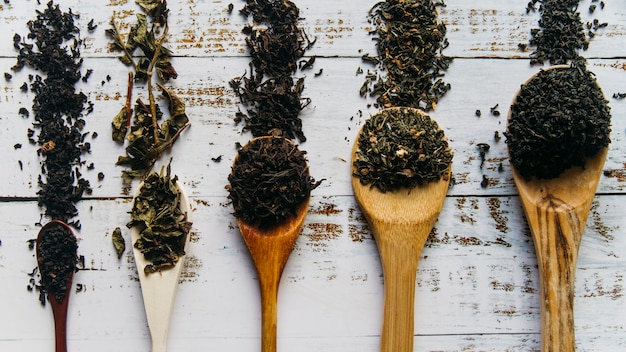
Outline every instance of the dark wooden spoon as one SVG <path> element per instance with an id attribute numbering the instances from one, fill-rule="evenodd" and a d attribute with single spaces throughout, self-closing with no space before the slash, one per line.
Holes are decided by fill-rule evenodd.
<path id="1" fill-rule="evenodd" d="M 67 326 L 67 318 L 69 295 L 71 289 L 74 271 L 72 270 L 69 275 L 65 288 L 66 288 L 66 293 L 63 299 L 59 302 L 56 298 L 56 291 L 50 287 L 44 287 L 53 312 L 55 331 L 55 352 L 67 352 L 67 340 L 66 336 Z M 38 263 L 41 274 L 40 249 L 40 244 L 42 239 L 50 229 L 61 226 L 59 227 L 66 229 L 70 236 L 75 236 L 68 224 L 58 220 L 53 220 L 44 226 L 43 226 L 37 237 L 36 244 L 36 250 Z"/>

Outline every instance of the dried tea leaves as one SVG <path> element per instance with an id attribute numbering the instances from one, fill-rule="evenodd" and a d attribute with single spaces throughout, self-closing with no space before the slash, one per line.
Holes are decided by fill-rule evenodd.
<path id="1" fill-rule="evenodd" d="M 112 235 L 112 242 L 117 254 L 118 259 L 122 259 L 121 258 L 126 248 L 126 244 L 121 232 L 121 229 L 118 227 L 116 227 L 113 232 Z"/>
<path id="2" fill-rule="evenodd" d="M 379 105 L 383 107 L 414 107 L 427 111 L 434 110 L 439 99 L 451 89 L 450 85 L 441 79 L 453 58 L 441 54 L 448 45 L 445 23 L 437 20 L 437 8 L 445 6 L 444 1 L 420 0 L 385 0 L 377 3 L 369 12 L 370 22 L 375 25 L 374 33 L 378 57 L 364 55 L 363 60 L 380 65 L 385 74 L 368 74 L 361 90 L 361 95 L 369 94 L 376 97 Z"/>
<path id="3" fill-rule="evenodd" d="M 51 294 L 57 302 L 61 302 L 67 295 L 67 285 L 76 268 L 77 260 L 77 241 L 75 237 L 69 229 L 60 224 L 48 224 L 40 234 L 37 247 L 37 257 L 38 265 L 41 277 L 41 285 L 48 295 L 49 300 Z"/>
<path id="4" fill-rule="evenodd" d="M 81 160 L 81 154 L 90 150 L 90 144 L 84 141 L 86 134 L 82 132 L 86 122 L 82 119 L 85 106 L 88 102 L 87 96 L 81 92 L 76 92 L 75 85 L 81 78 L 80 68 L 82 64 L 80 49 L 82 42 L 79 29 L 74 23 L 75 16 L 71 11 L 63 12 L 51 0 L 43 11 L 37 11 L 37 18 L 28 22 L 29 33 L 25 39 L 16 34 L 14 38 L 14 46 L 19 49 L 15 71 L 28 66 L 44 75 L 31 75 L 30 89 L 35 95 L 33 100 L 34 128 L 39 130 L 36 143 L 40 146 L 38 152 L 43 159 L 42 174 L 39 179 L 38 201 L 40 206 L 45 208 L 45 214 L 52 218 L 66 222 L 78 214 L 75 203 L 81 199 L 84 192 L 91 192 L 89 182 L 83 178 L 78 170 Z M 33 143 L 34 130 L 28 130 L 29 137 Z M 81 227 L 76 220 L 74 226 Z M 86 108 L 89 114 L 91 108 Z"/>
<path id="5" fill-rule="evenodd" d="M 158 77 L 163 81 L 167 81 L 172 78 L 176 79 L 178 75 L 171 62 L 172 51 L 162 45 L 163 38 L 156 39 L 154 27 L 167 26 L 167 15 L 169 11 L 165 0 L 139 0 L 135 2 L 142 8 L 145 13 L 136 13 L 137 22 L 131 26 L 125 42 L 119 29 L 113 18 L 110 20 L 111 28 L 105 29 L 105 33 L 113 40 L 109 43 L 109 49 L 113 51 L 118 51 L 124 54 L 118 58 L 126 65 L 132 66 L 135 72 L 136 79 L 144 81 L 148 80 L 152 66 L 154 67 Z M 135 57 L 135 52 L 137 48 L 141 49 L 143 56 Z M 167 32 L 167 28 L 164 28 L 162 36 Z"/>
<path id="6" fill-rule="evenodd" d="M 162 120 L 163 114 L 158 106 L 146 105 L 139 99 L 134 107 L 133 122 L 129 132 L 125 137 L 128 143 L 126 149 L 126 156 L 119 156 L 116 165 L 130 166 L 131 170 L 123 170 L 122 175 L 127 182 L 133 179 L 144 176 L 146 172 L 150 170 L 155 161 L 169 148 L 173 145 L 182 131 L 189 126 L 189 120 L 185 112 L 184 102 L 165 87 L 161 86 L 164 95 L 169 98 L 169 104 L 170 116 L 159 125 L 158 121 Z M 119 115 L 115 119 L 120 119 Z"/>
<path id="7" fill-rule="evenodd" d="M 251 15 L 256 25 L 262 25 L 255 27 L 247 25 L 242 32 L 247 35 L 246 42 L 251 58 L 249 77 L 245 75 L 229 81 L 231 86 L 246 109 L 246 113 L 238 112 L 235 119 L 235 123 L 244 122 L 244 131 L 250 131 L 254 137 L 278 134 L 291 139 L 297 138 L 302 142 L 306 141 L 302 128 L 302 122 L 299 116 L 300 111 L 309 104 L 309 100 L 301 97 L 304 86 L 304 78 L 291 77 L 298 69 L 303 70 L 311 68 L 314 58 L 302 61 L 305 51 L 312 45 L 303 29 L 298 27 L 299 9 L 292 1 L 261 0 L 253 1 L 249 0 L 240 12 L 247 17 Z"/>
<path id="8" fill-rule="evenodd" d="M 136 0 L 144 13 L 137 14 L 137 23 L 131 26 L 127 41 L 123 41 L 122 36 L 115 21 L 111 20 L 111 27 L 105 32 L 113 39 L 109 44 L 111 50 L 122 51 L 121 61 L 134 67 L 134 73 L 129 73 L 127 100 L 126 105 L 112 118 L 112 139 L 119 143 L 128 142 L 125 155 L 118 158 L 117 165 L 129 166 L 130 170 L 121 171 L 125 182 L 130 182 L 132 179 L 142 177 L 151 170 L 152 166 L 162 153 L 172 146 L 182 131 L 189 126 L 189 120 L 186 114 L 184 101 L 172 91 L 159 82 L 156 83 L 162 91 L 168 105 L 169 117 L 159 125 L 163 114 L 154 97 L 152 81 L 153 72 L 156 72 L 158 78 L 164 82 L 178 76 L 170 61 L 172 52 L 162 45 L 168 33 L 167 18 L 169 11 L 165 0 Z M 148 97 L 148 104 L 144 103 L 141 99 L 137 99 L 133 110 L 131 102 L 133 79 L 146 81 Z M 133 54 L 138 47 L 144 54 L 135 62 Z M 158 38 L 154 35 L 161 30 Z"/>
<path id="9" fill-rule="evenodd" d="M 511 163 L 524 178 L 548 179 L 557 177 L 568 168 L 576 166 L 583 167 L 586 160 L 610 144 L 610 108 L 592 73 L 580 66 L 567 67 L 540 71 L 537 76 L 522 86 L 518 95 L 511 107 L 511 113 L 505 134 L 510 156 Z"/>
<path id="10" fill-rule="evenodd" d="M 584 58 L 580 54 L 580 50 L 587 50 L 590 41 L 595 35 L 596 31 L 607 26 L 607 23 L 601 23 L 596 19 L 584 25 L 578 10 L 579 0 L 530 0 L 526 12 L 534 11 L 536 3 L 540 3 L 539 10 L 540 16 L 539 27 L 531 30 L 530 46 L 536 48 L 530 55 L 530 63 L 542 65 L 547 60 L 551 65 L 565 64 L 571 61 L 583 62 Z"/>
<path id="11" fill-rule="evenodd" d="M 230 184 L 226 187 L 229 192 L 228 198 L 232 201 L 236 217 L 248 223 L 257 225 L 262 228 L 268 228 L 279 223 L 288 218 L 296 215 L 296 208 L 309 197 L 311 191 L 319 185 L 321 181 L 316 182 L 309 174 L 309 170 L 305 156 L 306 152 L 299 150 L 297 146 L 289 140 L 281 137 L 266 137 L 253 139 L 239 150 L 228 179 Z"/>
<path id="12" fill-rule="evenodd" d="M 139 249 L 147 260 L 153 263 L 143 268 L 145 273 L 153 273 L 173 267 L 185 253 L 185 242 L 192 225 L 187 219 L 187 214 L 181 211 L 181 192 L 177 186 L 177 176 L 171 177 L 171 170 L 168 164 L 166 172 L 162 169 L 160 173 L 154 172 L 147 176 L 134 200 L 131 212 L 131 219 L 127 224 L 128 228 L 136 227 L 140 232 L 140 238 L 133 244 L 134 248 Z"/>
<path id="13" fill-rule="evenodd" d="M 415 109 L 401 108 L 383 109 L 372 116 L 366 121 L 358 138 L 358 143 L 354 163 L 354 176 L 359 177 L 361 183 L 372 187 L 376 187 L 383 192 L 406 188 L 410 189 L 416 186 L 439 180 L 448 172 L 453 155 L 444 134 L 435 121 L 425 114 Z"/>

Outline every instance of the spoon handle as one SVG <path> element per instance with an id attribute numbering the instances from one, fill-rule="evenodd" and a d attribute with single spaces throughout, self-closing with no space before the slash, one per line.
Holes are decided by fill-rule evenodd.
<path id="1" fill-rule="evenodd" d="M 575 352 L 574 321 L 573 313 L 574 299 L 574 281 L 577 257 L 583 229 L 586 218 L 570 205 L 555 198 L 549 197 L 543 202 L 538 204 L 536 215 L 530 219 L 539 266 L 541 292 L 542 352 Z"/>
<path id="2" fill-rule="evenodd" d="M 63 301 L 59 303 L 51 303 L 54 318 L 55 334 L 55 352 L 67 352 L 67 323 L 68 301 L 69 297 L 65 297 Z M 50 301 L 55 300 L 55 297 L 50 297 Z"/>
<path id="3" fill-rule="evenodd" d="M 277 301 L 278 287 L 280 278 L 280 274 L 276 275 L 267 275 L 263 278 L 260 278 L 261 292 L 262 319 L 261 352 L 275 352 L 277 349 Z"/>
<path id="4" fill-rule="evenodd" d="M 384 275 L 384 304 L 383 323 L 381 335 L 381 352 L 412 352 L 414 340 L 414 303 L 416 276 L 419 257 L 424 243 L 416 245 L 410 241 L 399 241 L 390 237 L 392 239 L 377 239 Z"/>

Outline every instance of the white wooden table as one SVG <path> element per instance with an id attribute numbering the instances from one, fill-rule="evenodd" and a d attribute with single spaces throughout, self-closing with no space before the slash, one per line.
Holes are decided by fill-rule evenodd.
<path id="1" fill-rule="evenodd" d="M 494 131 L 504 132 L 506 112 L 519 85 L 540 68 L 528 65 L 528 53 L 518 51 L 517 44 L 528 42 L 530 29 L 537 26 L 538 14 L 525 15 L 527 0 L 448 0 L 439 17 L 447 24 L 450 46 L 444 53 L 456 57 L 444 79 L 453 86 L 431 115 L 442 125 L 454 151 L 453 172 L 456 183 L 449 191 L 444 208 L 423 253 L 417 275 L 415 323 L 415 351 L 538 351 L 540 338 L 538 273 L 534 249 L 512 179 L 504 139 L 494 142 Z M 307 54 L 318 56 L 313 70 L 306 72 L 304 95 L 313 101 L 302 113 L 306 141 L 300 147 L 307 151 L 313 177 L 328 179 L 313 192 L 309 215 L 284 273 L 279 295 L 278 351 L 378 351 L 383 301 L 383 280 L 376 245 L 352 196 L 349 171 L 350 149 L 360 124 L 375 110 L 358 93 L 364 77 L 355 75 L 357 68 L 370 68 L 359 58 L 364 52 L 375 53 L 366 16 L 374 1 L 296 0 L 307 32 L 319 40 Z M 244 2 L 233 1 L 235 12 L 227 14 L 228 1 L 170 0 L 170 46 L 177 56 L 172 61 L 180 76 L 169 84 L 185 99 L 192 126 L 184 132 L 171 153 L 174 172 L 180 177 L 193 201 L 193 233 L 172 319 L 169 346 L 171 351 L 258 351 L 260 347 L 260 303 L 256 271 L 237 229 L 225 188 L 237 141 L 244 143 L 252 137 L 232 122 L 239 103 L 227 81 L 244 73 L 249 62 L 241 29 L 245 19 L 236 12 Z M 97 131 L 100 137 L 90 140 L 93 152 L 85 157 L 96 169 L 84 172 L 95 192 L 77 204 L 80 212 L 79 253 L 85 257 L 86 267 L 75 275 L 75 287 L 70 298 L 68 333 L 70 351 L 150 351 L 150 342 L 136 269 L 130 249 L 118 260 L 111 242 L 111 231 L 127 222 L 131 203 L 120 176 L 122 168 L 113 165 L 123 150 L 110 139 L 110 121 L 125 101 L 127 69 L 106 48 L 108 38 L 103 34 L 114 11 L 121 23 L 134 21 L 135 3 L 127 0 L 67 0 L 62 7 L 80 15 L 79 25 L 85 40 L 83 68 L 95 70 L 88 82 L 78 85 L 94 104 L 94 113 L 86 117 L 86 131 Z M 626 237 L 621 233 L 626 224 L 623 205 L 626 193 L 626 100 L 611 99 L 613 93 L 626 91 L 626 1 L 605 0 L 606 8 L 592 15 L 610 24 L 597 35 L 584 55 L 609 101 L 613 117 L 612 144 L 580 248 L 575 291 L 575 327 L 578 351 L 626 351 L 626 302 L 624 284 Z M 18 116 L 19 107 L 31 108 L 33 95 L 19 91 L 29 72 L 25 69 L 8 82 L 0 78 L 0 151 L 3 163 L 0 186 L 0 281 L 0 351 L 53 351 L 52 310 L 39 304 L 36 293 L 27 291 L 29 274 L 37 263 L 26 241 L 36 236 L 41 212 L 36 200 L 40 160 L 25 135 L 33 120 Z M 14 0 L 0 5 L 0 68 L 7 73 L 16 61 L 12 41 L 13 33 L 27 34 L 26 22 L 35 16 L 37 1 Z M 481 171 L 477 143 L 483 142 L 492 145 Z M 582 0 L 580 10 L 586 22 L 590 0 Z M 499 103 L 501 117 L 490 116 L 488 109 Z M 85 30 L 90 19 L 99 26 L 91 34 Z M 479 186 L 484 174 L 491 182 L 487 188 Z M 477 108 L 484 112 L 479 119 L 473 114 Z M 108 74 L 112 81 L 101 84 Z M 98 182 L 98 171 L 106 175 Z M 319 78 L 312 74 L 323 69 Z M 210 159 L 223 156 L 219 163 Z"/>

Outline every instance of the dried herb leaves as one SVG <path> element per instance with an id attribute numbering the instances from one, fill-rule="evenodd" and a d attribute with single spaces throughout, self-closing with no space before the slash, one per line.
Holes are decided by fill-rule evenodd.
<path id="1" fill-rule="evenodd" d="M 358 137 L 356 154 L 353 162 L 354 170 L 354 176 L 359 177 L 361 183 L 378 189 L 383 192 L 406 188 L 410 189 L 419 185 L 439 180 L 448 174 L 453 155 L 442 130 L 438 126 L 436 122 L 427 115 L 415 109 L 403 108 L 393 108 L 382 110 L 369 118 L 365 123 Z"/>
<path id="2" fill-rule="evenodd" d="M 253 139 L 239 150 L 228 179 L 230 184 L 226 187 L 229 193 L 228 198 L 232 201 L 236 217 L 248 223 L 257 225 L 262 228 L 269 228 L 294 215 L 298 206 L 309 197 L 311 191 L 319 185 L 321 181 L 316 182 L 309 174 L 309 170 L 305 157 L 306 152 L 299 150 L 297 146 L 288 139 L 280 137 L 266 137 Z"/>
<path id="3" fill-rule="evenodd" d="M 137 13 L 137 23 L 131 26 L 125 42 L 113 18 L 110 23 L 112 27 L 105 32 L 113 39 L 109 46 L 111 50 L 122 51 L 124 55 L 120 57 L 121 62 L 134 67 L 134 78 L 132 71 L 129 75 L 127 98 L 126 105 L 112 118 L 112 139 L 120 143 L 128 142 L 125 155 L 118 158 L 117 165 L 129 166 L 130 170 L 121 171 L 125 181 L 129 182 L 134 178 L 142 177 L 151 170 L 152 166 L 162 153 L 173 145 L 182 131 L 189 126 L 189 120 L 186 114 L 184 101 L 172 91 L 159 82 L 156 83 L 162 91 L 168 105 L 169 117 L 159 125 L 163 114 L 154 97 L 152 81 L 153 71 L 161 81 L 167 81 L 172 78 L 176 78 L 177 74 L 170 61 L 172 52 L 162 45 L 168 33 L 167 16 L 169 11 L 165 0 L 138 0 L 137 3 L 146 14 Z M 131 107 L 131 101 L 134 79 L 147 81 L 148 104 L 144 103 L 141 99 L 137 99 L 134 108 Z M 133 53 L 139 47 L 144 55 L 135 63 Z M 158 39 L 155 33 L 160 32 Z"/>
<path id="4" fill-rule="evenodd" d="M 448 45 L 445 23 L 437 20 L 437 8 L 445 6 L 444 1 L 418 0 L 388 0 L 378 2 L 369 12 L 369 20 L 375 27 L 372 33 L 376 42 L 377 58 L 365 54 L 362 60 L 379 65 L 384 73 L 376 72 L 367 75 L 360 93 L 364 96 L 368 94 L 376 97 L 378 104 L 383 107 L 414 107 L 427 111 L 434 110 L 439 99 L 449 91 L 451 86 L 441 78 L 453 59 L 441 53 Z"/>
<path id="5" fill-rule="evenodd" d="M 606 100 L 593 75 L 582 66 L 575 65 L 568 68 L 560 68 L 540 71 L 537 76 L 522 86 L 518 95 L 511 107 L 511 113 L 505 134 L 510 156 L 510 162 L 524 178 L 536 177 L 542 179 L 554 178 L 570 167 L 583 166 L 586 159 L 595 155 L 610 143 L 610 109 Z"/>
<path id="6" fill-rule="evenodd" d="M 131 219 L 127 224 L 128 228 L 136 227 L 140 232 L 140 238 L 133 244 L 134 248 L 139 249 L 148 261 L 153 262 L 142 269 L 147 273 L 153 273 L 173 267 L 185 253 L 185 242 L 192 225 L 187 219 L 187 214 L 181 211 L 181 192 L 177 186 L 177 176 L 171 177 L 171 170 L 168 164 L 166 172 L 162 169 L 160 173 L 155 172 L 148 175 L 142 184 L 134 200 L 131 212 Z"/>

